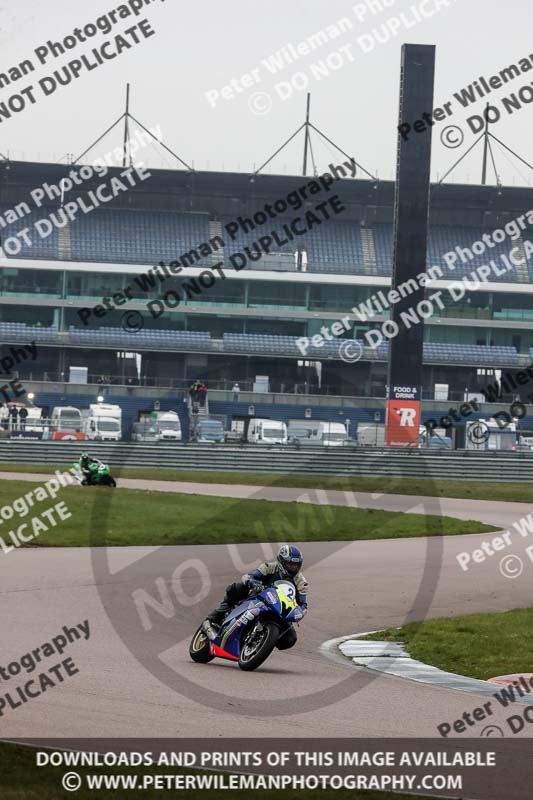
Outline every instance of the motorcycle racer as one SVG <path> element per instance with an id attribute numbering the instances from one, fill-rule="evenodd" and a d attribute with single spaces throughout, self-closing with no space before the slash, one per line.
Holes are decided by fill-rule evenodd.
<path id="1" fill-rule="evenodd" d="M 301 571 L 303 557 L 299 548 L 293 545 L 282 545 L 279 550 L 275 561 L 261 563 L 256 569 L 243 575 L 241 580 L 229 585 L 226 589 L 225 595 L 218 607 L 208 614 L 202 628 L 210 640 L 216 638 L 218 626 L 222 623 L 225 617 L 238 603 L 242 601 L 252 592 L 257 592 L 282 580 L 293 584 L 296 590 L 296 599 L 299 606 L 306 612 L 307 608 L 307 601 L 308 583 Z M 295 645 L 298 637 L 292 625 L 280 638 L 276 646 L 280 649 L 287 649 Z"/>
<path id="2" fill-rule="evenodd" d="M 97 471 L 100 463 L 98 459 L 94 459 L 87 453 L 82 453 L 79 460 L 80 469 L 87 480 L 90 480 L 91 478 Z"/>

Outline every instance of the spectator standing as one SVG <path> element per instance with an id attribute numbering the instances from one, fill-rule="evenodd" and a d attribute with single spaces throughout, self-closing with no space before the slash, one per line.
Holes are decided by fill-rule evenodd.
<path id="1" fill-rule="evenodd" d="M 203 382 L 200 382 L 199 385 L 198 390 L 198 394 L 199 402 L 201 407 L 205 407 L 207 395 L 208 390 L 206 386 Z"/>
<path id="2" fill-rule="evenodd" d="M 16 430 L 18 423 L 18 408 L 15 406 L 11 406 L 9 410 L 10 422 L 10 430 Z"/>
<path id="3" fill-rule="evenodd" d="M 25 431 L 26 420 L 28 416 L 28 412 L 25 406 L 19 409 L 20 430 Z"/>
<path id="4" fill-rule="evenodd" d="M 191 399 L 191 403 L 199 402 L 197 401 L 199 400 L 198 393 L 199 385 L 200 385 L 198 380 L 195 380 L 189 389 L 189 394 Z"/>
<path id="5" fill-rule="evenodd" d="M 238 382 L 235 382 L 232 389 L 233 395 L 233 399 L 234 403 L 239 401 L 240 391 L 240 387 Z"/>

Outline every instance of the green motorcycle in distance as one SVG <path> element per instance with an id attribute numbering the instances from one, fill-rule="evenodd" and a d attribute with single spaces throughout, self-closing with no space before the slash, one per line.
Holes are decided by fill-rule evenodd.
<path id="1" fill-rule="evenodd" d="M 75 476 L 82 486 L 107 486 L 114 489 L 117 485 L 115 480 L 111 474 L 109 466 L 101 462 L 93 462 L 86 469 L 82 467 L 80 461 L 73 463 L 79 474 Z"/>

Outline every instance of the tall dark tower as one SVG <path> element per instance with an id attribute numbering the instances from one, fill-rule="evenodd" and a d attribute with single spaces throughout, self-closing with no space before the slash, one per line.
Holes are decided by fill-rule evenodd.
<path id="1" fill-rule="evenodd" d="M 426 262 L 429 210 L 432 128 L 429 124 L 416 126 L 425 130 L 415 131 L 414 122 L 423 119 L 423 113 L 431 115 L 433 108 L 435 59 L 435 47 L 431 45 L 418 45 L 404 44 L 402 50 L 394 221 L 394 235 L 392 289 L 396 290 L 398 286 L 426 271 Z M 403 322 L 402 312 L 407 312 L 424 299 L 424 288 L 422 287 L 391 306 L 391 320 L 398 325 L 398 333 L 390 341 L 388 376 L 389 393 L 387 398 L 386 443 L 391 446 L 403 446 L 417 444 L 420 418 L 424 326 L 422 321 L 415 325 Z M 402 134 L 399 128 L 406 123 L 412 125 L 409 135 Z"/>

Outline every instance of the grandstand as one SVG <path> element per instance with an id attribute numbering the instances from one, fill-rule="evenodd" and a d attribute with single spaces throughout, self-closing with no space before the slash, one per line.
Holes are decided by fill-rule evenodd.
<path id="1" fill-rule="evenodd" d="M 153 170 L 151 179 L 105 206 L 53 230 L 47 238 L 34 237 L 33 246 L 24 245 L 17 257 L 7 257 L 1 272 L 0 336 L 5 346 L 34 340 L 40 344 L 38 365 L 21 365 L 35 377 L 67 375 L 69 365 L 87 365 L 91 375 L 128 376 L 134 360 L 125 361 L 125 354 L 139 354 L 141 375 L 147 384 L 161 379 L 187 381 L 202 375 L 206 380 L 250 383 L 257 374 L 269 376 L 272 391 L 290 391 L 305 381 L 312 392 L 379 398 L 385 396 L 387 343 L 374 350 L 365 346 L 357 364 L 343 363 L 339 355 L 340 338 L 309 348 L 304 361 L 296 340 L 313 335 L 390 285 L 394 183 L 344 179 L 333 187 L 346 209 L 342 215 L 289 242 L 239 272 L 231 267 L 230 257 L 313 206 L 311 199 L 300 211 L 291 210 L 253 232 L 239 231 L 233 241 L 224 232 L 224 225 L 239 216 L 247 217 L 302 185 L 302 177 L 257 175 Z M 479 391 L 494 369 L 517 369 L 530 363 L 533 346 L 533 267 L 526 261 L 503 275 L 494 275 L 481 291 L 469 292 L 458 302 L 447 301 L 425 324 L 424 387 L 427 397 L 436 383 L 448 383 L 451 392 Z M 457 280 L 515 246 L 522 249 L 527 230 L 516 241 L 506 241 L 464 263 L 459 259 L 453 271 L 447 268 L 442 256 L 458 247 L 464 248 L 529 210 L 531 190 L 526 189 L 449 184 L 432 188 L 428 266 L 439 265 L 446 271 L 441 284 Z M 33 186 L 57 182 L 71 169 L 63 165 L 2 162 L 0 166 L 0 215 L 26 199 Z M 168 263 L 189 252 L 191 266 L 145 293 L 133 281 L 161 261 Z M 137 286 L 128 301 L 83 325 L 77 311 L 91 308 L 131 285 Z M 224 263 L 225 278 L 200 292 L 183 292 L 183 284 L 217 263 Z M 1 231 L 4 239 L 59 210 L 58 205 L 37 209 Z M 180 304 L 154 317 L 145 306 L 169 290 L 180 294 Z M 365 333 L 389 318 L 386 310 L 365 322 L 357 320 L 344 337 L 363 340 Z M 135 333 L 123 328 L 123 314 L 134 309 L 143 315 L 143 329 Z M 199 245 L 221 235 L 225 245 L 212 255 L 199 256 Z"/>

